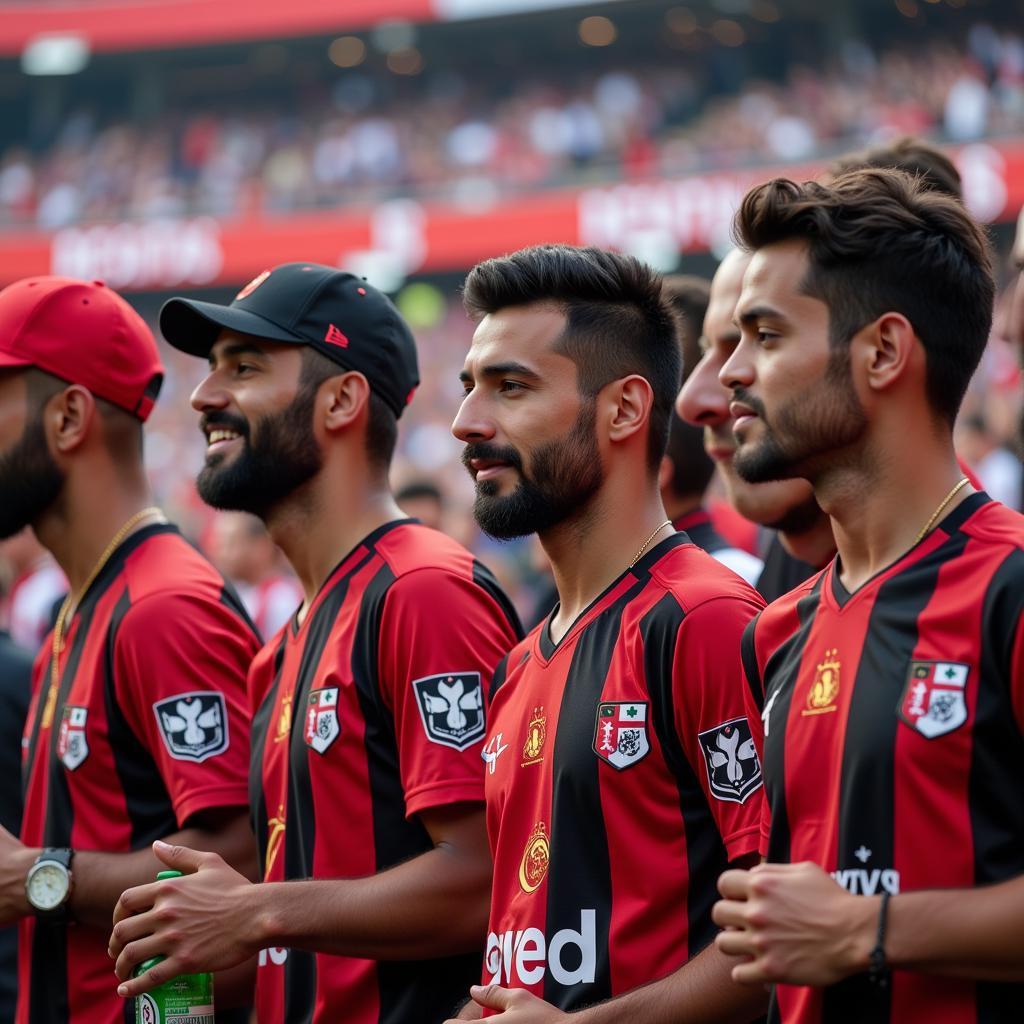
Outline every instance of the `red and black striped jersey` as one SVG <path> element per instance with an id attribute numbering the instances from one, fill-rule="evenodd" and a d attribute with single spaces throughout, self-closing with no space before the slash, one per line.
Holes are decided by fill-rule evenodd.
<path id="1" fill-rule="evenodd" d="M 716 930 L 710 918 L 718 876 L 730 861 L 757 851 L 761 804 L 761 773 L 746 720 L 739 643 L 745 626 L 764 604 L 751 587 L 679 533 L 661 543 L 599 596 L 555 645 L 545 620 L 498 666 L 485 756 L 488 828 L 495 867 L 484 981 L 531 991 L 566 1011 L 625 992 L 674 971 L 711 940 Z"/>
<path id="2" fill-rule="evenodd" d="M 250 691 L 258 708 L 253 725 L 252 801 L 265 880 L 368 877 L 431 849 L 434 844 L 417 814 L 448 803 L 483 801 L 483 765 L 480 754 L 485 729 L 486 683 L 501 657 L 522 636 L 516 614 L 489 572 L 456 542 L 409 519 L 386 524 L 365 538 L 330 574 L 301 624 L 289 623 L 259 654 L 250 673 Z M 478 976 L 480 954 L 415 962 L 369 960 L 273 948 L 260 952 L 257 976 L 257 1011 L 260 1022 L 394 1024 L 446 1019 Z"/>
<path id="3" fill-rule="evenodd" d="M 36 659 L 33 696 L 24 739 L 25 806 L 21 838 L 27 845 L 118 853 L 138 850 L 184 826 L 199 811 L 248 804 L 249 722 L 245 676 L 260 643 L 236 596 L 212 566 L 171 525 L 141 528 L 119 546 L 82 598 L 70 623 L 59 663 L 59 688 L 51 692 L 50 638 Z M 20 923 L 18 1024 L 110 1024 L 124 1019 L 125 1002 L 117 996 L 105 933 L 80 926 L 26 919 Z"/>
<path id="4" fill-rule="evenodd" d="M 963 502 L 910 551 L 850 595 L 841 582 L 836 562 L 766 609 L 744 635 L 743 650 L 755 739 L 763 754 L 767 809 L 762 851 L 774 862 L 814 861 L 854 894 L 975 887 L 1024 874 L 1024 683 L 1024 517 L 978 493 Z M 778 986 L 770 1019 L 791 1024 L 848 1021 L 944 1024 L 1007 1024 L 1021 1020 L 1024 985 L 988 984 L 896 971 L 888 988 L 875 987 L 862 975 L 826 989 Z"/>

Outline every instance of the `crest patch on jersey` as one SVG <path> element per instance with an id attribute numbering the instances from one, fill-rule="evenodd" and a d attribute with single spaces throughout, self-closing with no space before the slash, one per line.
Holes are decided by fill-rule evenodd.
<path id="1" fill-rule="evenodd" d="M 483 737 L 485 730 L 485 717 L 480 673 L 476 672 L 443 673 L 418 679 L 412 682 L 426 734 L 430 741 L 462 751 Z"/>
<path id="2" fill-rule="evenodd" d="M 222 692 L 200 691 L 176 695 L 154 704 L 153 708 L 161 735 L 171 756 L 176 759 L 199 763 L 228 749 L 229 739 L 225 700 Z"/>
<path id="3" fill-rule="evenodd" d="M 915 660 L 910 663 L 907 680 L 899 707 L 900 718 L 926 738 L 932 739 L 954 731 L 967 721 L 968 710 L 965 692 L 970 669 L 967 664 Z"/>
<path id="4" fill-rule="evenodd" d="M 747 719 L 741 716 L 699 733 L 698 740 L 704 756 L 711 791 L 718 800 L 744 803 L 747 797 L 762 784 L 762 772 Z"/>
<path id="5" fill-rule="evenodd" d="M 336 686 L 310 691 L 305 714 L 304 733 L 305 742 L 320 755 L 324 754 L 340 735 L 341 730 L 337 707 L 339 690 Z"/>
<path id="6" fill-rule="evenodd" d="M 593 750 L 600 758 L 618 770 L 624 770 L 640 762 L 650 750 L 647 728 L 647 712 L 648 706 L 646 702 L 604 702 L 598 705 Z"/>
<path id="7" fill-rule="evenodd" d="M 88 758 L 89 750 L 86 729 L 88 711 L 86 707 L 66 705 L 63 710 L 57 741 L 57 755 L 67 770 L 74 771 Z"/>

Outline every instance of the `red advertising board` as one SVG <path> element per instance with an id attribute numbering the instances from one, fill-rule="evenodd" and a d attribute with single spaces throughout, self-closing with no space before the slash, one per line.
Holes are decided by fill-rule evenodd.
<path id="1" fill-rule="evenodd" d="M 53 273 L 85 278 L 100 278 L 125 291 L 160 291 L 178 288 L 239 284 L 275 263 L 298 260 L 353 266 L 372 256 L 401 275 L 464 270 L 481 259 L 540 242 L 590 244 L 630 251 L 661 264 L 676 253 L 701 252 L 725 242 L 737 203 L 751 185 L 779 174 L 806 180 L 822 171 L 820 164 L 713 173 L 692 177 L 559 190 L 502 199 L 480 209 L 400 199 L 373 207 L 232 220 L 198 218 L 179 221 L 130 222 L 65 228 L 53 234 L 15 233 L 0 235 L 0 284 L 28 275 Z M 954 154 L 964 180 L 965 200 L 979 218 L 991 222 L 1011 220 L 1024 203 L 1024 138 L 966 146 Z"/>

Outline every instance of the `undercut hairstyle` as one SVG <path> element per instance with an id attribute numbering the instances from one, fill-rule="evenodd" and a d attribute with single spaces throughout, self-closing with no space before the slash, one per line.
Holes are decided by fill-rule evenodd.
<path id="1" fill-rule="evenodd" d="M 734 224 L 738 244 L 750 251 L 793 240 L 807 243 L 809 266 L 800 290 L 828 306 L 830 345 L 847 346 L 858 331 L 887 313 L 901 313 L 911 323 L 926 352 L 926 395 L 935 413 L 952 426 L 970 380 L 985 348 L 992 320 L 995 290 L 990 249 L 983 230 L 958 200 L 928 189 L 901 171 L 868 168 L 839 176 L 830 186 L 776 179 L 754 188 L 744 198 Z"/>
<path id="2" fill-rule="evenodd" d="M 857 170 L 869 168 L 884 168 L 900 170 L 919 180 L 922 187 L 962 200 L 962 179 L 956 167 L 948 156 L 938 148 L 922 140 L 907 136 L 891 143 L 848 154 L 837 159 L 830 167 L 831 174 L 836 177 Z"/>
<path id="3" fill-rule="evenodd" d="M 676 316 L 663 292 L 661 276 L 636 258 L 592 247 L 582 248 L 565 245 L 540 245 L 479 263 L 468 275 L 463 292 L 464 307 L 475 321 L 505 308 L 551 303 L 564 312 L 567 324 L 552 349 L 576 363 L 579 392 L 591 400 L 610 382 L 635 374 L 647 379 L 654 393 L 648 432 L 648 466 L 655 473 L 665 450 L 672 406 L 680 385 L 681 365 Z"/>
<path id="4" fill-rule="evenodd" d="M 702 356 L 700 344 L 704 320 L 709 302 L 711 282 L 699 276 L 678 274 L 665 277 L 663 286 L 666 296 L 679 317 L 679 336 L 682 358 L 681 383 L 685 383 Z M 675 430 L 674 424 L 670 430 Z"/>
<path id="5" fill-rule="evenodd" d="M 397 443 L 398 431 L 397 418 L 386 401 L 376 394 L 371 388 L 368 393 L 365 449 L 369 463 L 378 470 L 388 471 Z M 313 392 L 327 379 L 348 372 L 344 367 L 309 346 L 304 346 L 302 350 L 302 364 L 299 383 L 300 389 Z"/>

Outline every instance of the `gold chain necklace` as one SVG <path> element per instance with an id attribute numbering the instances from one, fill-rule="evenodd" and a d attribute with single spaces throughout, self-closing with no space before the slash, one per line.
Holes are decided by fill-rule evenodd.
<path id="1" fill-rule="evenodd" d="M 941 514 L 959 491 L 970 482 L 969 478 L 965 476 L 959 480 L 957 484 L 953 487 L 935 510 L 925 525 L 915 538 L 914 545 L 920 542 L 924 536 L 928 533 Z"/>
<path id="2" fill-rule="evenodd" d="M 111 539 L 90 572 L 84 584 L 75 597 L 70 592 L 62 603 L 55 624 L 52 638 L 50 683 L 42 720 L 42 728 L 49 728 L 52 724 L 59 687 L 59 657 L 65 646 L 65 630 L 78 604 L 116 550 L 131 530 L 143 520 L 150 517 L 163 515 L 161 508 L 152 506 L 143 509 L 133 515 L 122 525 Z"/>
<path id="3" fill-rule="evenodd" d="M 672 525 L 672 521 L 669 518 L 656 528 L 647 539 L 627 567 L 632 568 L 636 564 L 647 549 L 658 533 L 666 527 Z"/>

